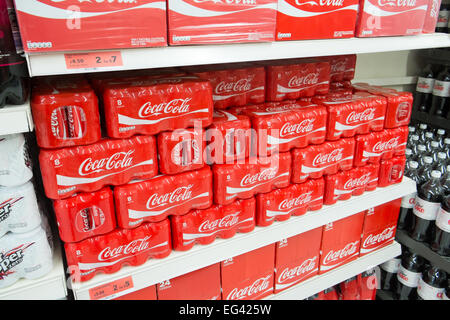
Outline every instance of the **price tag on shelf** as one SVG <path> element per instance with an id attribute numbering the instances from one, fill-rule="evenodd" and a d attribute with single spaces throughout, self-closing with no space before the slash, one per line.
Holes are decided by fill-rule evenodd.
<path id="1" fill-rule="evenodd" d="M 119 296 L 118 293 L 132 289 L 134 286 L 131 275 L 124 278 L 93 288 L 89 290 L 89 295 L 91 300 L 107 299 L 115 298 L 113 297 Z"/>
<path id="2" fill-rule="evenodd" d="M 123 66 L 122 56 L 120 51 L 112 51 L 108 52 L 94 52 L 86 53 L 68 54 L 64 54 L 66 63 L 66 69 L 94 69 L 108 67 L 112 67 Z"/>

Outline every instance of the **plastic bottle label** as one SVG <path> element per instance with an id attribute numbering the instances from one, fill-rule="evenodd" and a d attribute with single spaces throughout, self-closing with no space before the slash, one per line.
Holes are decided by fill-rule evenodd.
<path id="1" fill-rule="evenodd" d="M 414 207 L 413 212 L 416 216 L 422 219 L 429 220 L 435 220 L 440 207 L 440 203 L 429 202 L 424 200 L 417 196 L 415 199 L 415 203 Z"/>
<path id="2" fill-rule="evenodd" d="M 413 193 L 408 195 L 407 195 L 402 198 L 401 203 L 401 207 L 409 209 L 409 208 L 413 208 L 415 203 L 415 198 L 417 193 Z"/>
<path id="3" fill-rule="evenodd" d="M 443 288 L 437 288 L 430 285 L 425 282 L 424 282 L 422 278 L 420 278 L 418 283 L 417 292 L 420 297 L 425 300 L 441 300 L 443 296 L 445 289 Z"/>
<path id="4" fill-rule="evenodd" d="M 450 233 L 450 212 L 445 211 L 443 208 L 439 208 L 441 209 L 439 210 L 436 218 L 436 226 L 440 229 L 448 233 Z"/>
<path id="5" fill-rule="evenodd" d="M 397 274 L 397 278 L 399 282 L 408 287 L 417 287 L 418 285 L 419 279 L 421 278 L 421 274 L 419 271 L 418 273 L 410 271 L 405 268 L 401 265 L 400 266 Z"/>
<path id="6" fill-rule="evenodd" d="M 435 79 L 429 78 L 418 77 L 417 85 L 416 86 L 416 90 L 417 92 L 428 93 L 432 93 L 433 91 L 433 90 Z"/>
<path id="7" fill-rule="evenodd" d="M 448 22 L 449 15 L 449 11 L 447 10 L 440 10 L 439 13 L 437 22 L 436 27 L 446 27 Z"/>
<path id="8" fill-rule="evenodd" d="M 401 260 L 402 259 L 392 259 L 387 261 L 380 266 L 383 270 L 389 273 L 397 273 L 400 266 Z"/>
<path id="9" fill-rule="evenodd" d="M 435 80 L 435 82 L 433 88 L 433 95 L 443 97 L 449 97 L 450 95 L 450 82 Z"/>

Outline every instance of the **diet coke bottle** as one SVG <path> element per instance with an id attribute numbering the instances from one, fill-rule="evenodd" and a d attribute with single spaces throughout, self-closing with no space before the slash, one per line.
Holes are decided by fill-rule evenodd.
<path id="1" fill-rule="evenodd" d="M 417 81 L 416 90 L 414 97 L 413 110 L 417 110 L 423 112 L 428 112 L 430 108 L 432 99 L 432 94 L 435 78 L 434 80 L 434 75 L 431 64 L 428 64 L 423 70 Z"/>
<path id="2" fill-rule="evenodd" d="M 433 165 L 433 158 L 429 156 L 424 156 L 423 159 L 423 163 L 420 163 L 420 161 L 418 161 L 420 167 L 418 171 L 419 178 L 418 185 L 419 186 L 428 181 L 429 181 L 431 177 L 431 173 Z"/>
<path id="3" fill-rule="evenodd" d="M 424 157 L 429 155 L 427 153 L 426 146 L 423 144 L 418 144 L 416 148 L 416 156 L 415 156 L 417 160 L 416 161 L 421 165 L 425 164 L 424 163 Z"/>
<path id="4" fill-rule="evenodd" d="M 396 290 L 394 294 L 397 300 L 416 300 L 417 296 L 417 292 L 416 289 L 424 267 L 425 261 L 422 257 L 414 253 L 407 251 L 402 254 L 401 263 L 398 270 L 397 277 L 398 282 L 396 286 Z"/>
<path id="5" fill-rule="evenodd" d="M 442 186 L 443 184 L 444 192 L 444 193 L 446 196 L 450 194 L 450 164 L 446 166 L 446 171 L 441 180 Z"/>
<path id="6" fill-rule="evenodd" d="M 430 110 L 433 115 L 445 118 L 449 110 L 450 102 L 450 71 L 448 66 L 445 67 L 438 75 L 434 84 L 433 91 L 433 96 L 431 110 Z"/>
<path id="7" fill-rule="evenodd" d="M 411 238 L 417 241 L 426 242 L 430 241 L 433 233 L 434 223 L 442 201 L 444 190 L 440 180 L 442 174 L 438 171 L 433 170 L 431 174 L 431 180 L 425 183 L 419 187 L 417 195 L 415 199 L 415 203 L 413 211 L 414 214 L 412 226 L 410 233 Z"/>
<path id="8" fill-rule="evenodd" d="M 435 235 L 433 241 L 431 245 L 431 249 L 437 253 L 442 256 L 450 256 L 450 196 L 447 195 L 441 204 L 441 206 L 436 218 Z"/>
<path id="9" fill-rule="evenodd" d="M 429 125 L 423 123 L 419 124 L 419 125 L 418 129 L 416 133 L 419 137 L 420 141 L 422 141 L 424 140 L 424 136 L 427 131 L 428 126 Z"/>
<path id="10" fill-rule="evenodd" d="M 391 259 L 380 265 L 381 271 L 381 288 L 379 289 L 390 291 L 395 291 L 397 279 L 397 275 L 399 267 L 401 263 L 401 258 L 399 255 L 398 257 Z"/>
<path id="11" fill-rule="evenodd" d="M 446 131 L 443 129 L 437 129 L 436 134 L 436 139 L 440 144 L 440 145 L 442 149 L 444 145 L 444 141 L 446 137 Z"/>
<path id="12" fill-rule="evenodd" d="M 401 206 L 399 216 L 397 228 L 400 229 L 409 230 L 412 222 L 413 214 L 412 213 L 415 201 L 416 193 L 412 193 L 403 197 L 401 202 Z M 405 172 L 405 177 L 406 176 L 413 180 L 418 184 L 419 176 L 417 171 L 418 163 L 414 161 L 409 161 L 410 165 L 410 169 Z"/>
<path id="13" fill-rule="evenodd" d="M 418 284 L 417 291 L 417 300 L 441 300 L 443 296 L 447 282 L 447 273 L 432 265 L 423 272 Z"/>
<path id="14" fill-rule="evenodd" d="M 442 180 L 443 184 L 448 178 L 445 177 L 445 176 L 447 172 L 450 167 L 448 166 L 446 162 L 447 158 L 446 154 L 443 152 L 438 152 L 437 155 L 437 159 L 435 164 L 434 165 L 433 170 L 437 170 L 437 171 L 441 172 Z"/>

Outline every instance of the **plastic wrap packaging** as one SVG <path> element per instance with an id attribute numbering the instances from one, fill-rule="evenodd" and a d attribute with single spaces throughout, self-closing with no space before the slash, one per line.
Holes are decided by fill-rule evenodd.
<path id="1" fill-rule="evenodd" d="M 402 1 L 388 0 L 361 0 L 360 5 L 358 19 L 356 26 L 356 37 L 398 36 L 403 35 L 413 35 L 421 33 L 428 6 L 429 0 Z"/>
<path id="2" fill-rule="evenodd" d="M 32 164 L 29 155 L 28 146 L 23 134 L 19 133 L 20 134 L 15 134 L 0 136 L 0 186 L 8 187 L 21 185 L 27 182 L 33 177 Z"/>
<path id="3" fill-rule="evenodd" d="M 168 0 L 168 33 L 170 45 L 199 44 L 224 43 L 249 42 L 274 41 L 275 36 L 277 0 L 251 0 L 247 1 L 231 0 L 223 1 L 201 0 Z"/>
<path id="4" fill-rule="evenodd" d="M 51 150 L 40 150 L 39 159 L 46 196 L 52 199 L 66 198 L 76 193 L 97 191 L 106 185 L 121 185 L 130 181 L 134 178 L 150 178 L 156 175 L 158 171 L 157 165 L 155 137 L 149 136 L 137 136 L 132 138 L 120 140 L 106 139 L 91 145 Z"/>
<path id="5" fill-rule="evenodd" d="M 401 182 L 403 178 L 406 160 L 406 156 L 397 156 L 390 159 L 384 159 L 380 161 L 379 186 L 384 187 Z"/>
<path id="6" fill-rule="evenodd" d="M 316 0 L 312 1 L 308 0 L 278 0 L 278 6 L 277 19 L 276 40 L 298 40 L 315 39 L 346 38 L 353 37 L 354 33 L 358 7 L 358 0 L 338 0 L 330 1 Z"/>
<path id="7" fill-rule="evenodd" d="M 133 228 L 145 221 L 155 222 L 163 219 L 170 215 L 182 215 L 187 213 L 193 209 L 204 209 L 209 208 L 212 204 L 212 173 L 208 165 L 202 169 L 188 172 L 180 173 L 176 175 L 158 176 L 149 180 L 115 187 L 114 192 L 116 212 L 119 226 L 123 228 Z"/>
<path id="8" fill-rule="evenodd" d="M 292 216 L 299 216 L 307 213 L 307 211 L 312 211 L 321 209 L 323 204 L 324 184 L 324 180 L 320 177 L 319 179 L 309 180 L 301 184 L 292 184 L 285 188 L 274 190 L 268 193 L 256 195 L 256 224 L 259 226 L 269 226 L 275 221 L 283 221 L 288 219 Z"/>
<path id="9" fill-rule="evenodd" d="M 188 214 L 180 216 L 171 216 L 172 229 L 173 249 L 183 251 L 191 249 L 196 244 L 206 245 L 213 242 L 217 238 L 227 239 L 233 237 L 237 232 L 244 233 L 252 231 L 255 226 L 255 198 L 249 198 L 251 199 L 237 200 L 230 204 L 226 205 L 214 205 L 207 209 L 201 210 L 191 210 Z"/>
<path id="10" fill-rule="evenodd" d="M 166 46 L 166 1 L 157 0 L 121 1 L 88 1 L 68 0 L 64 1 L 42 0 L 15 0 L 16 10 L 25 51 L 30 52 L 67 51 L 103 49 Z"/>
<path id="11" fill-rule="evenodd" d="M 107 234 L 94 237 L 75 243 L 65 243 L 65 249 L 68 267 L 72 272 L 71 278 L 76 282 L 82 282 L 91 279 L 97 274 L 101 272 L 109 274 L 114 273 L 120 270 L 124 264 L 135 266 L 141 265 L 151 258 L 156 259 L 160 259 L 169 255 L 171 251 L 171 243 L 170 222 L 166 219 L 156 223 L 147 223 L 135 229 L 117 229 Z"/>
<path id="12" fill-rule="evenodd" d="M 434 33 L 435 31 L 436 25 L 438 20 L 441 3 L 441 0 L 429 0 L 428 2 L 428 6 L 423 26 L 422 31 L 422 33 Z"/>

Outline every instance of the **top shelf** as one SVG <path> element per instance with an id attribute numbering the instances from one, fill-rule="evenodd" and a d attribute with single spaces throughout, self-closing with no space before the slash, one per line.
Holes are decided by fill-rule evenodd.
<path id="1" fill-rule="evenodd" d="M 450 34 L 435 33 L 412 36 L 365 38 L 334 39 L 322 40 L 284 41 L 278 42 L 231 44 L 184 46 L 176 46 L 170 47 L 100 50 L 94 52 L 101 52 L 120 51 L 123 65 L 111 67 L 68 69 L 64 52 L 27 54 L 31 76 L 37 76 L 78 73 L 140 69 L 166 67 L 183 66 L 206 64 L 227 63 L 308 57 L 331 55 L 371 53 L 420 49 L 446 47 L 450 47 Z"/>

